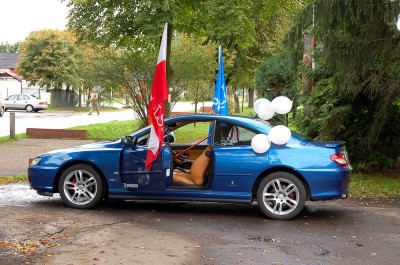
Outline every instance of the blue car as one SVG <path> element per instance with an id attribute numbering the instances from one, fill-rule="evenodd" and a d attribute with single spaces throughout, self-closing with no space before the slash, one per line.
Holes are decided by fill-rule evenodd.
<path id="1" fill-rule="evenodd" d="M 146 127 L 116 141 L 97 142 L 53 151 L 36 157 L 29 166 L 28 175 L 30 185 L 39 195 L 51 196 L 55 193 L 59 193 L 64 203 L 73 208 L 88 209 L 107 199 L 136 199 L 238 203 L 250 204 L 256 201 L 261 211 L 269 218 L 283 220 L 294 218 L 302 211 L 306 200 L 316 201 L 347 197 L 352 168 L 349 162 L 344 142 L 316 142 L 292 133 L 288 142 L 282 145 L 271 143 L 270 148 L 264 153 L 254 152 L 252 145 L 252 138 L 259 134 L 268 134 L 273 127 L 264 121 L 247 117 L 215 115 L 184 115 L 165 119 L 165 138 L 158 157 L 150 171 L 144 169 L 150 134 L 150 127 Z"/>

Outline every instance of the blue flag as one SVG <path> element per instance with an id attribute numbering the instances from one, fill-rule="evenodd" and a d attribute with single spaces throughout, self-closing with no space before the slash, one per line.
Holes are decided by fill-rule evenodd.
<path id="1" fill-rule="evenodd" d="M 228 114 L 227 93 L 226 88 L 224 73 L 224 69 L 222 52 L 222 48 L 220 45 L 219 50 L 219 66 L 217 78 L 215 87 L 214 100 L 212 108 L 217 114 L 221 114 L 226 115 Z"/>

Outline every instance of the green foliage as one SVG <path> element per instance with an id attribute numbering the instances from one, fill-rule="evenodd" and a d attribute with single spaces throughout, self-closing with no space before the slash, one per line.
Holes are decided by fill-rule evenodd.
<path id="1" fill-rule="evenodd" d="M 19 60 L 17 66 L 17 71 L 26 79 L 30 81 L 32 85 L 37 85 L 50 87 L 61 88 L 61 84 L 74 85 L 76 80 L 75 78 L 78 67 L 76 63 L 79 55 L 74 43 L 73 37 L 66 32 L 62 32 L 57 30 L 43 30 L 39 31 L 31 32 L 21 47 Z"/>
<path id="2" fill-rule="evenodd" d="M 19 52 L 21 46 L 21 42 L 17 42 L 13 44 L 9 44 L 8 42 L 0 42 L 0 53 L 15 53 Z"/>
<path id="3" fill-rule="evenodd" d="M 176 39 L 172 44 L 172 52 L 174 56 L 171 59 L 171 67 L 175 70 L 169 83 L 172 88 L 172 97 L 177 100 L 181 94 L 184 93 L 187 99 L 194 102 L 197 107 L 197 102 L 203 102 L 212 98 L 214 90 L 215 73 L 214 70 L 217 65 L 214 56 L 214 52 L 217 48 L 212 45 L 202 45 L 203 40 L 194 38 L 193 36 L 187 36 L 183 34 L 178 34 Z"/>
<path id="4" fill-rule="evenodd" d="M 271 100 L 275 97 L 281 95 L 285 95 L 293 99 L 296 98 L 296 90 L 294 87 L 295 82 L 294 79 L 294 67 L 292 59 L 289 54 L 290 53 L 286 52 L 270 57 L 261 63 L 257 70 L 255 77 L 256 90 L 263 96 Z"/>
<path id="5" fill-rule="evenodd" d="M 107 87 L 112 88 L 117 91 L 122 91 L 128 101 L 129 107 L 133 109 L 138 116 L 141 122 L 141 127 L 147 126 L 147 108 L 150 98 L 154 72 L 158 50 L 154 46 L 150 46 L 146 49 L 142 50 L 130 50 L 99 47 L 97 50 L 102 52 L 90 53 L 90 59 L 93 69 L 88 69 L 87 72 L 91 73 L 94 79 L 101 83 L 102 87 Z"/>
<path id="6" fill-rule="evenodd" d="M 302 107 L 299 111 L 295 121 L 296 126 L 300 129 L 300 132 L 312 138 L 325 141 L 328 140 L 339 140 L 337 136 L 342 136 L 345 130 L 343 124 L 351 112 L 352 110 L 347 101 L 341 100 L 338 96 L 330 79 L 326 80 L 317 81 L 315 89 L 305 94 L 300 98 Z"/>
<path id="7" fill-rule="evenodd" d="M 332 0 L 311 1 L 303 10 L 297 21 L 296 26 L 292 32 L 292 49 L 297 50 L 294 54 L 301 55 L 304 47 L 300 43 L 305 29 L 316 37 L 317 45 L 313 55 L 316 66 L 313 72 L 306 76 L 315 82 L 315 91 L 304 90 L 304 119 L 297 125 L 310 136 L 322 139 L 345 139 L 355 162 L 373 167 L 378 170 L 384 168 L 393 167 L 399 156 L 398 133 L 400 126 L 396 118 L 399 114 L 398 105 L 398 100 L 400 96 L 400 66 L 398 60 L 400 56 L 400 33 L 396 26 L 400 11 L 399 1 L 385 0 L 373 0 L 369 1 L 355 0 L 338 1 Z M 298 62 L 303 58 L 298 57 Z"/>
<path id="8" fill-rule="evenodd" d="M 253 77 L 256 67 L 262 58 L 276 49 L 290 24 L 288 19 L 299 6 L 298 0 L 255 0 L 251 1 L 245 0 L 208 0 L 204 1 L 176 0 L 165 1 L 161 0 L 129 0 L 107 1 L 85 0 L 67 0 L 70 9 L 69 18 L 69 28 L 76 33 L 79 39 L 93 41 L 107 46 L 111 45 L 133 49 L 145 49 L 148 45 L 157 47 L 159 43 L 159 38 L 164 22 L 169 22 L 169 37 L 174 32 L 181 34 L 193 35 L 204 40 L 204 44 L 222 45 L 225 51 L 224 56 L 227 63 L 225 72 L 228 86 L 231 82 L 233 88 L 253 88 Z M 167 75 L 169 81 L 175 70 L 168 68 Z M 167 56 L 169 59 L 170 51 Z"/>

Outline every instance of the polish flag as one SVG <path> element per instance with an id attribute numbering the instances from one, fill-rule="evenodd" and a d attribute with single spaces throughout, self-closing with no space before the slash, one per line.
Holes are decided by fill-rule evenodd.
<path id="1" fill-rule="evenodd" d="M 167 43 L 167 35 L 168 25 L 166 22 L 164 29 L 157 63 L 153 83 L 151 97 L 148 108 L 148 113 L 149 123 L 151 127 L 150 135 L 146 160 L 145 166 L 147 170 L 150 170 L 154 161 L 157 159 L 160 149 L 164 139 L 164 102 L 168 97 L 168 86 L 166 72 L 166 65 Z"/>

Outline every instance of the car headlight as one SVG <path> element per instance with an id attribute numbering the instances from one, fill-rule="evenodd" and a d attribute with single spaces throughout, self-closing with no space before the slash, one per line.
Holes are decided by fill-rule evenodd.
<path id="1" fill-rule="evenodd" d="M 40 162 L 41 158 L 39 157 L 34 158 L 31 162 L 30 165 L 36 165 Z"/>

